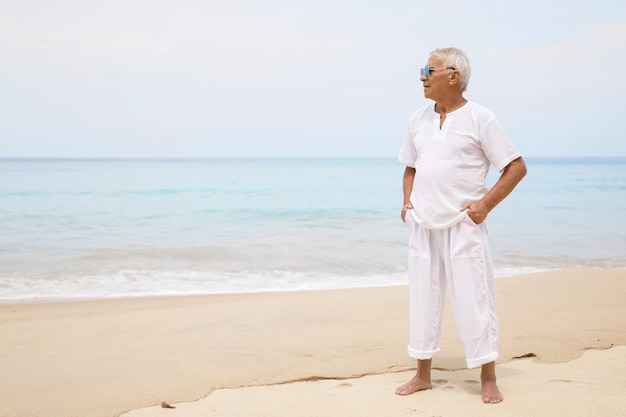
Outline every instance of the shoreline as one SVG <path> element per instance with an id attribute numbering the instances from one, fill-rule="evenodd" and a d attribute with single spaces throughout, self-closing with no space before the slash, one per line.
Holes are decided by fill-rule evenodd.
<path id="1" fill-rule="evenodd" d="M 6 361 L 0 388 L 4 398 L 0 416 L 14 417 L 44 415 L 111 417 L 166 402 L 173 404 L 192 402 L 199 407 L 202 399 L 220 392 L 236 393 L 245 386 L 278 389 L 274 403 L 283 401 L 279 390 L 297 380 L 321 385 L 326 380 L 340 381 L 370 375 L 392 378 L 392 385 L 379 388 L 393 394 L 396 378 L 414 369 L 414 362 L 405 353 L 408 339 L 408 297 L 406 286 L 400 286 L 314 291 L 134 298 L 26 304 L 0 304 L 0 352 Z M 536 365 L 576 367 L 588 351 L 608 359 L 616 355 L 624 359 L 624 349 L 611 349 L 626 345 L 626 323 L 614 319 L 625 316 L 626 269 L 568 269 L 497 279 L 497 287 L 500 328 L 500 378 L 505 379 L 505 408 L 508 393 L 519 387 L 516 378 Z M 449 306 L 445 309 L 441 350 L 432 363 L 437 373 L 478 375 L 475 370 L 467 371 Z M 440 388 L 427 394 L 455 397 L 446 384 L 439 383 Z M 507 376 L 507 368 L 520 362 L 529 365 Z M 392 395 L 387 400 L 392 405 L 405 402 Z M 590 378 L 606 370 L 599 368 L 588 371 Z M 352 415 L 321 412 L 316 415 Z M 583 400 L 596 403 L 596 397 Z"/>
<path id="2" fill-rule="evenodd" d="M 84 295 L 67 297 L 23 297 L 10 299 L 6 298 L 0 298 L 0 306 L 7 305 L 47 304 L 60 303 L 83 302 L 114 300 L 132 300 L 146 298 L 152 298 L 187 297 L 221 295 L 256 294 L 287 293 L 317 291 L 331 291 L 338 290 L 406 286 L 406 272 L 393 274 L 403 277 L 387 281 L 376 279 L 367 284 L 355 285 L 349 285 L 306 287 L 261 288 L 247 291 L 233 291 L 195 292 L 191 291 L 183 293 L 151 293 L 90 296 Z M 626 268 L 582 267 L 561 267 L 557 268 L 521 267 L 519 268 L 501 268 L 499 276 L 496 270 L 496 280 L 542 273 L 556 272 L 568 269 L 596 270 L 614 269 L 618 270 Z M 352 277 L 339 276 L 344 280 L 344 285 L 348 282 L 358 282 L 359 274 Z M 367 277 L 370 281 L 372 277 Z"/>

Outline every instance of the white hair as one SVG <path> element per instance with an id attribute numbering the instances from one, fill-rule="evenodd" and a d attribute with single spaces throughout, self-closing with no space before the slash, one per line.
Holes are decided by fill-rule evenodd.
<path id="1" fill-rule="evenodd" d="M 444 59 L 444 66 L 453 68 L 459 71 L 460 75 L 459 87 L 462 93 L 466 91 L 469 81 L 471 73 L 471 66 L 467 56 L 461 49 L 449 47 L 450 48 L 440 48 L 433 50 L 428 57 L 438 57 Z"/>

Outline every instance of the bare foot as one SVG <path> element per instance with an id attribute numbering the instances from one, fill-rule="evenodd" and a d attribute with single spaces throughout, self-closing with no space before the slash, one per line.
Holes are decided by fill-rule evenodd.
<path id="1" fill-rule="evenodd" d="M 395 393 L 398 395 L 404 396 L 412 394 L 418 391 L 424 390 L 428 390 L 432 388 L 430 381 L 425 381 L 420 378 L 419 375 L 416 375 L 408 382 L 402 385 L 396 389 Z"/>
<path id="2" fill-rule="evenodd" d="M 491 404 L 495 404 L 499 403 L 503 401 L 503 397 L 496 384 L 495 380 L 482 380 L 482 398 L 484 403 Z"/>
<path id="3" fill-rule="evenodd" d="M 489 404 L 495 404 L 499 403 L 503 401 L 503 397 L 496 384 L 495 361 L 482 365 L 481 372 L 482 396 L 483 402 Z"/>

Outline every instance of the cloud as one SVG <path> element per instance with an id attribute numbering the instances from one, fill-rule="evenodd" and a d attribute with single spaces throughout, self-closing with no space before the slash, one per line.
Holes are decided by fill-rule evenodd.
<path id="1" fill-rule="evenodd" d="M 0 112 L 0 140 L 5 153 L 28 154 L 30 148 L 52 153 L 49 138 L 73 145 L 57 147 L 58 154 L 69 148 L 80 154 L 142 155 L 149 149 L 152 154 L 232 155 L 238 152 L 293 155 L 301 151 L 321 155 L 395 155 L 409 113 L 425 103 L 417 74 L 431 48 L 457 45 L 467 51 L 474 66 L 468 97 L 492 108 L 516 136 L 539 138 L 528 142 L 533 153 L 542 153 L 546 135 L 576 134 L 583 135 L 609 124 L 614 131 L 626 127 L 589 107 L 590 102 L 617 104 L 616 97 L 625 93 L 624 80 L 610 75 L 624 72 L 624 7 L 621 3 L 543 2 L 444 1 L 440 2 L 328 0 L 312 1 L 215 1 L 115 0 L 95 3 L 67 0 L 52 3 L 28 0 L 0 6 L 0 53 L 5 58 L 0 73 Z M 581 124 L 580 115 L 595 116 L 575 130 L 571 124 Z"/>

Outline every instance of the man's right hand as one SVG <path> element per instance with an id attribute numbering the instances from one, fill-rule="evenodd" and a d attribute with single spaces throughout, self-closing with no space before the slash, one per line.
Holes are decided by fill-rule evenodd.
<path id="1" fill-rule="evenodd" d="M 404 204 L 404 205 L 401 212 L 401 218 L 403 222 L 407 222 L 405 220 L 407 211 L 411 209 L 413 209 L 413 205 L 409 202 L 408 202 Z"/>

